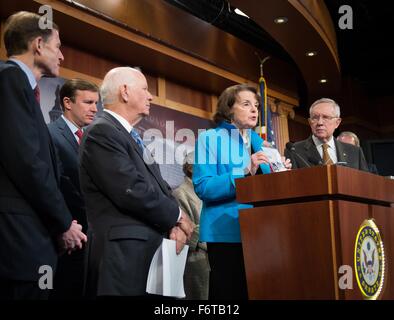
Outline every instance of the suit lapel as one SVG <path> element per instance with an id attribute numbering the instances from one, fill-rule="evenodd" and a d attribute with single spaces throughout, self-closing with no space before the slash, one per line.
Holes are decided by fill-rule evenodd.
<path id="1" fill-rule="evenodd" d="M 305 151 L 308 158 L 307 159 L 312 165 L 316 165 L 320 163 L 322 163 L 322 159 L 318 151 L 317 150 L 316 146 L 313 141 L 312 137 L 310 136 L 307 140 L 305 144 Z"/>
<path id="2" fill-rule="evenodd" d="M 145 148 L 145 156 L 150 164 L 147 164 L 147 161 L 144 160 L 144 156 L 140 148 L 133 138 L 132 138 L 130 134 L 113 116 L 106 112 L 103 112 L 103 117 L 114 124 L 126 137 L 131 144 L 134 150 L 139 156 L 143 161 L 146 167 L 158 183 L 166 195 L 169 195 L 169 192 L 167 186 L 162 177 L 157 163 L 154 160 L 149 151 Z"/>
<path id="3" fill-rule="evenodd" d="M 66 140 L 71 146 L 76 153 L 78 153 L 78 150 L 79 146 L 73 134 L 70 129 L 67 125 L 63 118 L 60 117 L 55 123 L 59 130 Z"/>
<path id="4" fill-rule="evenodd" d="M 115 126 L 127 139 L 131 144 L 134 149 L 143 160 L 143 155 L 141 150 L 137 143 L 135 141 L 131 136 L 131 135 L 113 116 L 106 112 L 103 112 L 102 115 L 103 119 L 104 118 L 115 125 Z"/>
<path id="5" fill-rule="evenodd" d="M 337 156 L 337 161 L 340 162 L 348 162 L 348 157 L 341 142 L 338 142 L 335 138 L 334 140 L 336 148 Z"/>
<path id="6" fill-rule="evenodd" d="M 39 112 L 36 112 L 37 118 L 37 122 L 38 130 L 44 130 L 46 133 L 48 141 L 49 155 L 51 159 L 52 164 L 56 181 L 59 181 L 59 170 L 57 157 L 55 147 L 48 129 L 44 119 L 40 104 L 36 100 L 33 89 L 32 89 L 29 81 L 26 75 L 26 79 L 28 86 L 31 90 L 27 91 L 29 92 L 28 98 L 31 105 L 40 110 Z M 7 60 L 7 64 L 20 68 L 18 64 L 11 60 Z"/>

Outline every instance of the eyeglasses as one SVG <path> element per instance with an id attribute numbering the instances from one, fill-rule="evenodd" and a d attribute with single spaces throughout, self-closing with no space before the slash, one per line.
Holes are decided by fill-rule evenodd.
<path id="1" fill-rule="evenodd" d="M 324 115 L 315 115 L 311 117 L 310 116 L 310 121 L 313 123 L 315 123 L 319 122 L 320 118 L 321 118 L 323 123 L 326 123 L 334 119 L 338 118 L 339 117 Z"/>

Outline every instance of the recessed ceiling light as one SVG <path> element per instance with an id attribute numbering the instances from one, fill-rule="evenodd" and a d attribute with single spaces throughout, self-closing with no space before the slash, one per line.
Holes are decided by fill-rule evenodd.
<path id="1" fill-rule="evenodd" d="M 285 17 L 279 17 L 277 18 L 273 21 L 277 24 L 284 24 L 288 22 L 288 19 Z"/>
<path id="2" fill-rule="evenodd" d="M 317 54 L 317 52 L 315 51 L 310 51 L 306 53 L 306 56 L 311 57 L 318 55 Z"/>
<path id="3" fill-rule="evenodd" d="M 320 79 L 319 82 L 323 84 L 328 82 L 328 80 L 323 78 L 324 79 Z"/>
<path id="4" fill-rule="evenodd" d="M 239 9 L 237 8 L 233 11 L 237 14 L 243 16 L 247 18 L 249 18 L 249 16 L 247 15 Z"/>

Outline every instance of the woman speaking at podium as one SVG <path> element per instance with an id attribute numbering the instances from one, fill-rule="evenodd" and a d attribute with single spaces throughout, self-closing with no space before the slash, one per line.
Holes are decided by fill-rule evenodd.
<path id="1" fill-rule="evenodd" d="M 236 202 L 235 179 L 259 173 L 271 173 L 268 156 L 261 151 L 264 141 L 252 130 L 257 124 L 260 105 L 260 99 L 255 88 L 245 84 L 228 87 L 218 99 L 217 108 L 214 118 L 216 128 L 208 130 L 200 134 L 197 140 L 193 173 L 193 182 L 196 193 L 203 202 L 200 224 L 200 241 L 207 242 L 208 256 L 210 266 L 209 299 L 247 299 L 247 285 L 243 257 L 238 213 L 240 209 L 250 208 L 252 206 Z"/>

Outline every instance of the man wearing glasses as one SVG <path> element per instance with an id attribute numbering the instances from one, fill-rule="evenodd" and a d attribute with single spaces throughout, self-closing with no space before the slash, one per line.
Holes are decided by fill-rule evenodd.
<path id="1" fill-rule="evenodd" d="M 335 130 L 341 122 L 340 113 L 340 108 L 334 100 L 326 98 L 321 98 L 313 103 L 309 110 L 310 117 L 308 120 L 311 128 L 312 134 L 308 139 L 294 143 L 289 145 L 285 151 L 286 158 L 290 158 L 294 168 L 300 168 L 321 165 L 339 164 L 361 170 L 368 171 L 368 167 L 362 151 L 359 147 L 343 143 L 333 138 L 333 134 Z"/>

